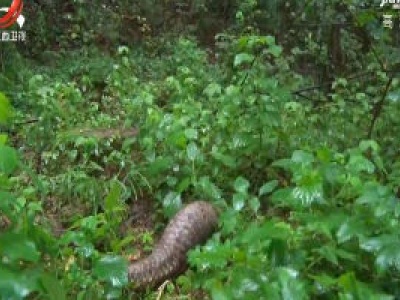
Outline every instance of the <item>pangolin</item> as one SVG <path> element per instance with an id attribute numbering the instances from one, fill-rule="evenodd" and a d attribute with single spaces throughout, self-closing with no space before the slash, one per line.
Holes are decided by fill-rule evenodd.
<path id="1" fill-rule="evenodd" d="M 165 229 L 160 239 L 149 256 L 134 262 L 129 265 L 128 275 L 136 288 L 141 289 L 148 287 L 153 287 L 160 284 L 166 280 L 178 275 L 185 271 L 187 267 L 187 252 L 194 247 L 203 243 L 209 238 L 216 228 L 218 223 L 218 215 L 216 210 L 210 203 L 203 201 L 196 201 L 187 205 L 174 216 Z"/>

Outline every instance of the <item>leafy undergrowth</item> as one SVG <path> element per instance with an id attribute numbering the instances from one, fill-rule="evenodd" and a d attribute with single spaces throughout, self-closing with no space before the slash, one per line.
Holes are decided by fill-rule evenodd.
<path id="1" fill-rule="evenodd" d="M 390 104 L 383 121 L 375 125 L 380 140 L 365 139 L 371 105 L 358 86 L 338 80 L 332 101 L 321 107 L 296 99 L 290 92 L 307 80 L 295 74 L 272 36 L 244 36 L 225 46 L 230 54 L 217 63 L 209 63 L 206 54 L 190 40 L 184 39 L 147 46 L 135 52 L 126 47 L 119 47 L 116 57 L 96 59 L 96 55 L 86 49 L 66 56 L 58 71 L 31 71 L 15 100 L 14 123 L 9 127 L 13 134 L 11 143 L 5 134 L 0 136 L 0 294 L 2 299 L 123 299 L 155 299 L 158 291 L 136 292 L 128 283 L 126 269 L 129 259 L 149 251 L 166 218 L 170 218 L 182 204 L 200 198 L 214 203 L 221 212 L 219 229 L 205 246 L 196 248 L 189 253 L 190 270 L 162 290 L 164 299 L 391 299 L 400 297 L 400 237 L 398 188 L 400 181 L 398 170 L 400 162 L 396 156 L 399 137 L 391 124 L 399 113 L 395 100 Z M 158 220 L 152 230 L 120 230 L 131 215 L 129 206 L 145 200 L 157 209 L 148 217 Z M 11 115 L 11 107 L 6 97 L 0 93 L 0 124 L 4 126 Z M 387 82 L 388 75 L 378 71 L 376 85 Z M 378 98 L 382 90 L 372 85 L 368 90 Z M 399 81 L 391 80 L 393 94 L 399 91 Z M 357 95 L 351 103 L 344 101 L 349 92 Z"/>

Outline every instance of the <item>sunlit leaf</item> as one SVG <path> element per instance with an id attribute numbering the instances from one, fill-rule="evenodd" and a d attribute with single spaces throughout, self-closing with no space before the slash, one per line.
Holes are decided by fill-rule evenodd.
<path id="1" fill-rule="evenodd" d="M 295 270 L 287 268 L 282 268 L 278 270 L 278 282 L 279 280 L 281 298 L 279 299 L 286 300 L 297 300 L 308 299 L 304 283 L 300 280 L 298 280 L 298 274 Z"/>
<path id="2" fill-rule="evenodd" d="M 240 193 L 247 194 L 247 191 L 250 185 L 249 181 L 246 179 L 242 177 L 237 177 L 234 183 L 235 192 L 236 191 Z"/>
<path id="3" fill-rule="evenodd" d="M 170 218 L 181 208 L 182 204 L 182 202 L 181 195 L 174 192 L 170 192 L 164 197 L 163 202 L 163 206 L 165 215 Z"/>
<path id="4" fill-rule="evenodd" d="M 114 286 L 120 286 L 118 287 L 125 286 L 128 282 L 128 262 L 121 257 L 117 256 L 112 256 L 108 255 L 103 257 L 98 261 L 96 263 L 93 270 L 94 275 L 98 277 L 101 280 L 109 282 Z"/>
<path id="5" fill-rule="evenodd" d="M 0 124 L 6 124 L 12 115 L 13 114 L 12 107 L 8 99 L 4 94 L 0 92 Z"/>
<path id="6" fill-rule="evenodd" d="M 199 154 L 199 150 L 197 146 L 194 142 L 190 142 L 187 147 L 187 155 L 189 160 L 194 161 L 197 157 Z"/>
<path id="7" fill-rule="evenodd" d="M 241 65 L 245 63 L 251 63 L 254 59 L 254 55 L 246 53 L 240 53 L 235 56 L 234 63 L 234 67 L 240 66 Z"/>
<path id="8" fill-rule="evenodd" d="M 235 193 L 233 196 L 232 200 L 233 204 L 233 208 L 237 211 L 238 211 L 242 210 L 245 204 L 246 198 L 247 198 L 245 194 L 241 193 Z"/>

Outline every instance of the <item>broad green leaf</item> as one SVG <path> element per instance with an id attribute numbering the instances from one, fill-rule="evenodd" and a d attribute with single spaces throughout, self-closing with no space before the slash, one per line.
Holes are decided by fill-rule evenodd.
<path id="1" fill-rule="evenodd" d="M 230 300 L 230 296 L 226 293 L 224 289 L 224 285 L 222 283 L 218 282 L 218 284 L 214 284 L 211 290 L 211 295 L 213 300 Z"/>
<path id="2" fill-rule="evenodd" d="M 96 263 L 93 270 L 94 275 L 98 277 L 101 280 L 109 282 L 114 286 L 120 287 L 125 286 L 128 282 L 128 272 L 127 274 L 128 266 L 128 262 L 124 258 L 117 256 L 108 255 L 103 257 L 98 261 Z"/>
<path id="3" fill-rule="evenodd" d="M 0 134 L 0 145 L 5 145 L 8 139 L 8 136 L 5 134 Z"/>
<path id="4" fill-rule="evenodd" d="M 279 189 L 274 192 L 273 191 L 272 198 L 271 198 L 273 202 L 278 204 L 286 206 L 291 206 L 296 205 L 299 203 L 298 202 L 294 197 L 293 192 L 293 188 L 282 188 L 284 189 Z"/>
<path id="5" fill-rule="evenodd" d="M 388 270 L 392 267 L 397 268 L 395 269 L 400 270 L 400 240 L 396 233 L 396 235 L 383 235 L 373 238 L 365 239 L 360 243 L 360 247 L 366 251 L 376 253 L 376 264 L 379 272 L 382 272 Z"/>
<path id="6" fill-rule="evenodd" d="M 196 129 L 192 128 L 187 128 L 189 129 L 185 129 L 185 135 L 188 139 L 192 140 L 196 140 L 198 137 L 198 131 Z"/>
<path id="7" fill-rule="evenodd" d="M 274 45 L 275 43 L 275 37 L 270 35 L 266 36 L 265 35 L 265 40 L 268 45 Z"/>
<path id="8" fill-rule="evenodd" d="M 233 156 L 227 155 L 217 152 L 211 152 L 211 156 L 222 163 L 224 165 L 231 168 L 235 168 L 237 164 L 236 161 L 236 160 Z"/>
<path id="9" fill-rule="evenodd" d="M 357 280 L 357 279 L 353 272 L 349 272 L 342 275 L 338 278 L 338 284 L 343 292 L 339 294 L 339 299 L 346 299 L 350 300 L 357 299 L 382 300 L 388 300 L 393 299 L 392 296 L 387 295 L 374 291 L 366 284 Z"/>
<path id="10" fill-rule="evenodd" d="M 163 206 L 165 215 L 170 218 L 181 208 L 182 204 L 182 202 L 181 195 L 174 192 L 170 192 L 164 197 L 163 202 Z"/>
<path id="11" fill-rule="evenodd" d="M 304 186 L 300 186 L 293 189 L 293 198 L 299 200 L 303 206 L 309 206 L 313 204 L 314 203 L 323 203 L 324 201 L 322 183 L 318 183 L 314 185 Z"/>
<path id="12" fill-rule="evenodd" d="M 282 268 L 278 270 L 278 277 L 281 293 L 281 298 L 279 299 L 286 300 L 297 300 L 308 299 L 308 298 L 304 284 L 301 280 L 298 279 L 298 272 L 295 270 L 287 268 Z"/>
<path id="13" fill-rule="evenodd" d="M 378 152 L 380 148 L 377 142 L 372 140 L 364 140 L 360 142 L 359 147 L 362 152 L 366 152 L 367 151 L 370 149 L 374 152 Z"/>
<path id="14" fill-rule="evenodd" d="M 209 98 L 220 95 L 222 92 L 222 87 L 217 83 L 211 83 L 204 89 L 203 93 L 209 97 Z"/>
<path id="15" fill-rule="evenodd" d="M 240 66 L 241 65 L 245 63 L 252 63 L 255 57 L 254 56 L 254 55 L 247 53 L 240 53 L 235 56 L 234 63 L 234 67 Z"/>
<path id="16" fill-rule="evenodd" d="M 348 220 L 344 223 L 341 225 L 336 234 L 339 243 L 343 243 L 355 237 L 359 238 L 369 234 L 369 230 L 367 225 L 365 224 L 364 220 L 355 217 Z"/>
<path id="17" fill-rule="evenodd" d="M 387 97 L 391 102 L 396 102 L 396 103 L 400 102 L 400 91 L 396 91 L 394 92 L 390 92 Z"/>
<path id="18" fill-rule="evenodd" d="M 307 152 L 301 150 L 297 150 L 295 151 L 294 151 L 291 159 L 293 162 L 302 164 L 303 165 L 310 165 L 313 161 L 314 163 L 314 156 L 311 154 Z"/>
<path id="19" fill-rule="evenodd" d="M 11 104 L 10 103 L 8 99 L 4 94 L 0 92 L 0 124 L 6 124 L 7 122 L 11 117 L 13 113 Z"/>
<path id="20" fill-rule="evenodd" d="M 67 299 L 66 297 L 66 293 L 63 286 L 62 286 L 60 282 L 57 278 L 55 274 L 51 274 L 45 273 L 41 275 L 40 281 L 45 291 L 46 297 L 50 300 L 55 299 L 59 300 L 63 300 Z"/>
<path id="21" fill-rule="evenodd" d="M 192 182 L 192 178 L 188 176 L 189 177 L 182 178 L 182 179 L 179 183 L 176 190 L 177 190 L 178 193 L 181 193 L 185 191 L 190 187 Z"/>
<path id="22" fill-rule="evenodd" d="M 318 283 L 320 289 L 322 289 L 322 292 L 328 292 L 330 288 L 335 286 L 337 283 L 337 279 L 328 275 L 328 274 L 323 273 L 319 275 L 312 275 L 310 276 L 314 281 Z"/>
<path id="23" fill-rule="evenodd" d="M 376 258 L 376 263 L 378 270 L 378 271 L 383 272 L 389 270 L 393 267 L 399 271 L 400 269 L 400 242 L 396 241 L 386 245 L 380 250 Z"/>
<path id="24" fill-rule="evenodd" d="M 215 200 L 220 199 L 221 199 L 222 192 L 221 191 L 213 182 L 211 182 L 209 177 L 205 176 L 204 176 L 200 178 L 197 183 L 197 187 L 199 188 L 201 193 L 205 196 Z"/>
<path id="25" fill-rule="evenodd" d="M 290 225 L 284 222 L 267 221 L 260 226 L 255 224 L 250 225 L 243 233 L 241 239 L 242 242 L 247 244 L 256 243 L 263 240 L 274 239 L 286 241 L 293 236 L 293 231 L 290 226 Z"/>
<path id="26" fill-rule="evenodd" d="M 221 214 L 220 218 L 222 225 L 222 233 L 226 234 L 234 232 L 238 225 L 240 220 L 240 216 L 237 211 L 236 211 L 232 209 L 227 209 Z"/>
<path id="27" fill-rule="evenodd" d="M 90 242 L 87 242 L 83 244 L 76 248 L 76 253 L 80 255 L 81 257 L 88 258 L 92 256 L 96 253 L 96 251 L 94 247 Z"/>
<path id="28" fill-rule="evenodd" d="M 221 269 L 225 268 L 231 259 L 235 256 L 235 252 L 238 250 L 232 245 L 230 240 L 228 240 L 223 243 L 218 243 L 210 239 L 206 246 L 189 251 L 188 259 L 190 264 L 197 267 L 198 269 L 203 270 L 214 268 Z"/>
<path id="29" fill-rule="evenodd" d="M 7 266 L 5 266 L 0 263 L 0 299 L 20 300 L 25 299 L 31 292 L 39 290 L 36 283 L 37 281 L 37 273 L 30 273 L 21 271 L 17 273 L 11 271 L 7 269 Z"/>
<path id="30" fill-rule="evenodd" d="M 199 150 L 195 142 L 190 142 L 187 147 L 187 155 L 189 160 L 193 161 L 197 158 L 199 154 Z"/>
<path id="31" fill-rule="evenodd" d="M 18 162 L 18 157 L 16 151 L 12 148 L 8 146 L 2 145 L 0 145 L 0 173 L 2 172 L 7 175 L 11 175 L 14 172 L 18 165 L 19 161 Z"/>
<path id="32" fill-rule="evenodd" d="M 290 170 L 294 165 L 293 161 L 290 159 L 281 159 L 274 161 L 272 164 L 272 166 L 275 166 L 280 167 L 286 170 Z"/>
<path id="33" fill-rule="evenodd" d="M 261 205 L 260 202 L 259 198 L 256 197 L 252 197 L 249 201 L 249 205 L 253 212 L 256 213 L 257 213 Z"/>
<path id="34" fill-rule="evenodd" d="M 274 189 L 278 186 L 279 182 L 278 180 L 272 180 L 266 183 L 260 188 L 259 192 L 259 196 L 260 196 L 271 193 Z"/>
<path id="35" fill-rule="evenodd" d="M 375 171 L 375 167 L 374 164 L 362 155 L 360 154 L 352 154 L 346 167 L 353 172 L 357 174 L 361 172 L 366 172 L 370 174 L 371 174 Z"/>
<path id="36" fill-rule="evenodd" d="M 162 156 L 158 157 L 154 160 L 148 163 L 147 172 L 148 172 L 150 176 L 155 176 L 160 174 L 165 171 L 170 169 L 172 167 L 173 161 L 171 158 L 172 157 L 165 156 L 167 157 L 160 157 Z"/>
<path id="37" fill-rule="evenodd" d="M 277 45 L 273 45 L 268 48 L 268 52 L 269 52 L 275 57 L 279 57 L 282 53 L 282 47 Z"/>
<path id="38" fill-rule="evenodd" d="M 20 260 L 25 261 L 33 262 L 37 262 L 40 256 L 40 254 L 37 249 L 36 245 L 29 239 L 25 235 L 17 233 L 5 233 L 0 236 L 0 253 L 3 257 L 7 257 L 7 260 L 15 262 Z"/>
<path id="39" fill-rule="evenodd" d="M 242 193 L 235 193 L 233 196 L 232 203 L 233 201 L 233 208 L 237 211 L 238 211 L 242 210 L 245 204 L 246 200 L 246 194 Z"/>
<path id="40" fill-rule="evenodd" d="M 242 177 L 237 177 L 234 183 L 234 187 L 235 191 L 239 192 L 240 193 L 247 194 L 247 191 L 250 185 L 249 181 L 246 179 Z"/>

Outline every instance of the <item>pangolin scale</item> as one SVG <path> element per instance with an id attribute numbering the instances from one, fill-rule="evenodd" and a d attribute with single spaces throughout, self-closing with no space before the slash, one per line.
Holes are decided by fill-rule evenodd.
<path id="1" fill-rule="evenodd" d="M 209 203 L 202 201 L 197 201 L 187 205 L 176 214 L 166 227 L 160 239 L 149 256 L 134 262 L 130 264 L 128 272 L 129 278 L 134 284 L 136 288 L 154 287 L 166 280 L 178 275 L 186 270 L 187 266 L 187 252 L 194 247 L 203 243 L 208 239 L 217 227 L 218 219 L 218 215 L 216 209 Z"/>

